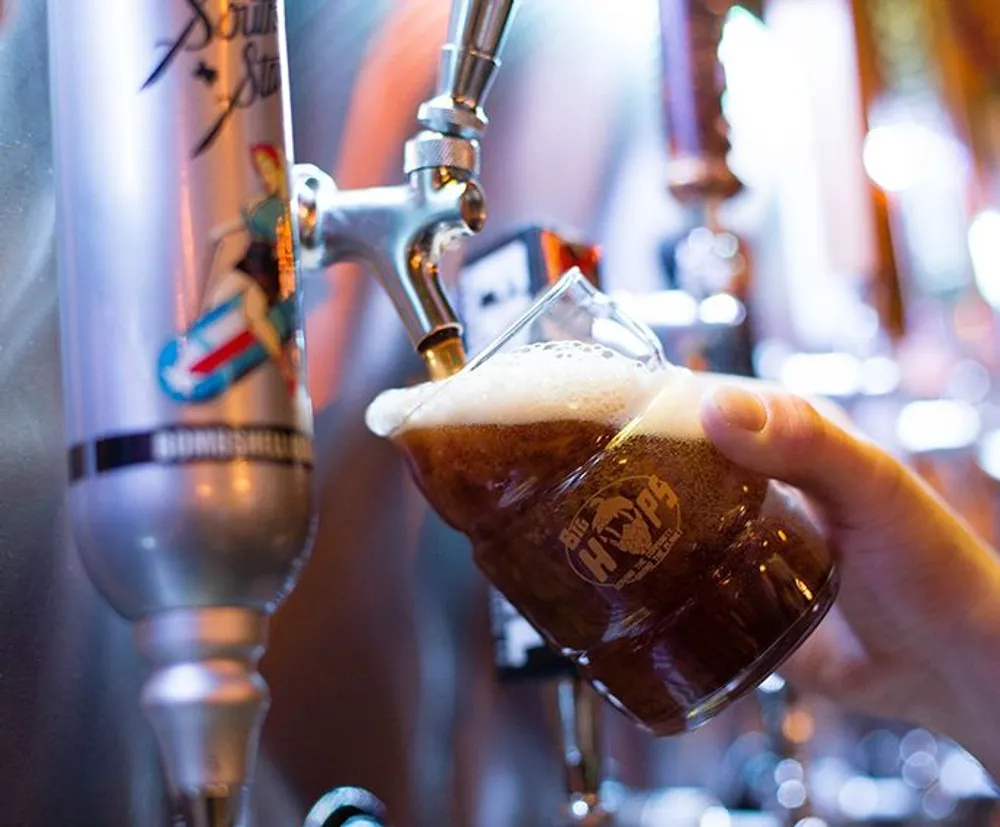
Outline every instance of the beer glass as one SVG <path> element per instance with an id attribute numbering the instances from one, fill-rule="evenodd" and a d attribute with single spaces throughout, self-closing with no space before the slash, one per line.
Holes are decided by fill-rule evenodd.
<path id="1" fill-rule="evenodd" d="M 476 563 L 505 598 L 618 709 L 656 735 L 673 735 L 700 725 L 769 676 L 817 625 L 835 599 L 838 582 L 834 562 L 796 491 L 733 465 L 712 446 L 700 426 L 699 403 L 705 392 L 725 378 L 670 366 L 651 331 L 625 315 L 575 269 L 550 288 L 509 330 L 458 373 L 441 382 L 384 392 L 370 405 L 366 417 L 371 431 L 390 438 L 402 451 L 425 498 L 447 523 L 470 538 Z"/>

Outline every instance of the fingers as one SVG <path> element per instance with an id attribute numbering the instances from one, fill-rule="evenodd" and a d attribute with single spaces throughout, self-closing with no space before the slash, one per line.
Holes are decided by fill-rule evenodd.
<path id="1" fill-rule="evenodd" d="M 723 454 L 742 467 L 795 486 L 814 498 L 832 522 L 843 527 L 869 526 L 904 517 L 905 498 L 899 495 L 910 486 L 910 476 L 903 466 L 892 457 L 819 414 L 813 406 L 800 397 L 775 391 L 754 392 L 733 386 L 719 386 L 703 400 L 701 415 L 706 434 Z"/>

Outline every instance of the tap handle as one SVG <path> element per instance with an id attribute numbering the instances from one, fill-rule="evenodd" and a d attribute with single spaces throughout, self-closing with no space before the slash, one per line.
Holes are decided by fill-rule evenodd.
<path id="1" fill-rule="evenodd" d="M 481 138 L 488 122 L 484 108 L 485 101 L 500 65 L 500 53 L 519 0 L 453 0 L 449 26 L 448 40 L 442 50 L 436 96 L 421 106 L 418 117 L 422 125 L 435 132 L 471 139 Z"/>
<path id="2" fill-rule="evenodd" d="M 500 62 L 499 56 L 517 0 L 455 0 L 452 6 L 449 27 L 448 41 L 443 50 L 438 93 L 450 95 L 460 104 L 472 109 L 482 106 Z"/>
<path id="3" fill-rule="evenodd" d="M 668 173 L 668 188 L 680 201 L 724 200 L 738 194 L 743 185 L 729 167 L 727 160 L 729 151 L 728 126 L 722 110 L 722 98 L 725 87 L 724 73 L 718 54 L 724 20 L 733 0 L 659 0 L 663 104 L 670 157 Z"/>

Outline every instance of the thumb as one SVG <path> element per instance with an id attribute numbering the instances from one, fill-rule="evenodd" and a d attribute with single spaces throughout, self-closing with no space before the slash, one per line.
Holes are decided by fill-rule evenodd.
<path id="1" fill-rule="evenodd" d="M 702 401 L 701 420 L 707 436 L 724 455 L 741 467 L 795 486 L 811 497 L 822 507 L 831 523 L 842 528 L 870 528 L 873 524 L 884 525 L 900 516 L 905 498 L 900 496 L 909 486 L 909 474 L 895 458 L 823 416 L 805 399 L 791 394 L 768 390 L 752 392 L 741 387 L 725 385 L 714 388 Z"/>

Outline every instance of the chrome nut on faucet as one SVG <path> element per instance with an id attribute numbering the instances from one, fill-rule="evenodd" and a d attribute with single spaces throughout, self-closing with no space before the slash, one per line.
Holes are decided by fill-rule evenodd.
<path id="1" fill-rule="evenodd" d="M 421 169 L 436 168 L 449 170 L 455 177 L 468 178 L 479 175 L 480 169 L 479 141 L 426 130 L 419 133 L 404 145 L 404 174 L 409 175 Z"/>

